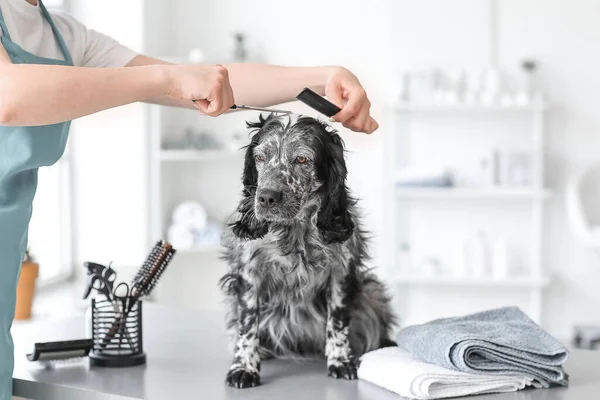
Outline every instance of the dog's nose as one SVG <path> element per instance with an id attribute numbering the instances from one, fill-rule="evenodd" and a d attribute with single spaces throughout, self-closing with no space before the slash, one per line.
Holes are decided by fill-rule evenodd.
<path id="1" fill-rule="evenodd" d="M 258 199 L 261 205 L 264 206 L 269 207 L 280 202 L 283 194 L 282 191 L 278 191 L 270 189 L 264 189 L 259 193 L 259 197 Z"/>

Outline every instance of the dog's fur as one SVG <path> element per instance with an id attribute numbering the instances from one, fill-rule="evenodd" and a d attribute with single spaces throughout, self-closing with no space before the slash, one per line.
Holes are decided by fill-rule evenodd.
<path id="1" fill-rule="evenodd" d="M 256 131 L 246 149 L 243 177 L 243 198 L 223 240 L 230 272 L 220 280 L 228 302 L 227 326 L 235 342 L 235 356 L 226 380 L 228 385 L 240 388 L 259 385 L 260 359 L 272 357 L 304 357 L 326 356 L 329 375 L 335 378 L 356 379 L 357 358 L 367 351 L 393 344 L 388 338 L 394 321 L 384 285 L 364 267 L 367 254 L 365 233 L 361 230 L 354 201 L 349 195 L 345 182 L 347 173 L 342 139 L 331 127 L 312 118 L 296 118 L 271 116 L 247 125 Z M 270 190 L 281 194 L 281 200 L 266 208 L 264 195 Z"/>

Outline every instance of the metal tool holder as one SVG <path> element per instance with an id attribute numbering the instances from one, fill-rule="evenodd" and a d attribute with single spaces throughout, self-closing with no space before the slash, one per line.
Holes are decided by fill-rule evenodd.
<path id="1" fill-rule="evenodd" d="M 91 322 L 93 345 L 89 357 L 91 365 L 105 367 L 125 367 L 146 364 L 146 356 L 143 350 L 142 319 L 142 302 L 129 296 L 121 299 L 112 300 L 97 298 L 92 300 L 92 315 Z M 134 304 L 128 312 L 128 303 Z"/>

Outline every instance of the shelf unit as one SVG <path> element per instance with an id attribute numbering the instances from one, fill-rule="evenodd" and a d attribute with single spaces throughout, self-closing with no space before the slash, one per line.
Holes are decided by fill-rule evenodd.
<path id="1" fill-rule="evenodd" d="M 542 112 L 550 110 L 550 104 L 545 102 L 521 105 L 517 104 L 495 104 L 491 105 L 473 104 L 420 104 L 418 103 L 414 104 L 402 102 L 393 105 L 392 109 L 397 111 L 416 112 L 471 112 L 475 111 L 482 112 L 514 111 L 527 112 Z"/>
<path id="2" fill-rule="evenodd" d="M 485 188 L 481 189 L 467 188 L 397 188 L 395 191 L 395 197 L 402 199 L 459 200 L 463 199 L 486 200 L 542 200 L 550 198 L 551 194 L 550 190 L 541 189 L 541 190 L 513 188 Z"/>
<path id="3" fill-rule="evenodd" d="M 538 103 L 524 106 L 516 105 L 450 105 L 397 103 L 391 106 L 393 133 L 385 136 L 384 168 L 386 172 L 384 176 L 384 214 L 388 222 L 383 224 L 388 241 L 385 250 L 387 264 L 390 268 L 388 274 L 399 287 L 412 289 L 445 287 L 458 290 L 465 287 L 478 288 L 489 288 L 526 290 L 528 294 L 530 315 L 536 322 L 541 323 L 543 290 L 550 282 L 549 276 L 544 273 L 542 264 L 543 224 L 544 202 L 551 197 L 551 192 L 544 187 L 544 119 L 551 106 L 547 103 Z M 531 205 L 528 264 L 530 270 L 528 275 L 502 278 L 442 275 L 438 276 L 420 275 L 404 271 L 400 261 L 399 253 L 401 224 L 407 222 L 399 221 L 400 207 L 404 204 L 427 202 L 431 204 L 446 204 L 451 201 L 453 205 L 497 202 L 504 207 L 507 201 L 525 202 Z M 472 115 L 481 118 L 520 115 L 524 115 L 531 119 L 532 183 L 530 187 L 522 188 L 491 187 L 401 188 L 396 185 L 399 165 L 399 161 L 404 161 L 410 154 L 401 155 L 399 149 L 403 148 L 403 138 L 410 133 L 411 120 L 417 119 L 435 118 L 439 116 L 457 116 L 463 119 Z"/>
<path id="4" fill-rule="evenodd" d="M 427 285 L 438 286 L 444 286 L 467 287 L 471 286 L 492 287 L 521 288 L 544 288 L 550 283 L 550 279 L 547 277 L 534 278 L 530 277 L 511 277 L 499 278 L 487 277 L 483 278 L 467 277 L 445 276 L 438 277 L 436 276 L 425 276 L 405 274 L 395 277 L 395 282 L 401 284 Z"/>
<path id="5" fill-rule="evenodd" d="M 194 255 L 215 254 L 219 252 L 224 249 L 219 245 L 207 245 L 205 246 L 199 246 L 188 249 L 182 249 L 178 250 L 178 254 Z"/>
<path id="6" fill-rule="evenodd" d="M 227 121 L 216 121 L 200 115 L 196 111 L 149 105 L 147 109 L 149 136 L 148 162 L 149 166 L 150 209 L 149 222 L 150 220 L 149 247 L 158 239 L 165 239 L 173 208 L 182 201 L 198 201 L 206 208 L 209 218 L 223 224 L 236 206 L 239 182 L 239 175 L 242 165 L 243 153 L 232 148 L 197 150 L 188 150 L 162 149 L 165 138 L 180 139 L 188 127 L 201 127 L 202 131 L 214 132 L 215 136 L 222 135 L 228 130 Z M 187 254 L 186 262 L 193 262 L 192 256 L 202 257 L 218 255 L 221 246 L 217 244 L 187 249 L 177 249 L 179 254 Z"/>
<path id="7" fill-rule="evenodd" d="M 161 150 L 158 154 L 159 161 L 164 162 L 179 162 L 202 161 L 208 161 L 226 158 L 233 158 L 238 156 L 237 152 L 231 150 L 213 149 L 208 150 Z"/>
<path id="8" fill-rule="evenodd" d="M 246 113 L 227 113 L 215 118 L 204 116 L 194 110 L 148 105 L 146 126 L 148 131 L 147 156 L 148 169 L 149 205 L 148 219 L 150 223 L 148 235 L 148 248 L 154 245 L 156 240 L 166 239 L 174 208 L 184 201 L 196 201 L 203 205 L 211 221 L 224 225 L 238 205 L 242 190 L 241 176 L 244 162 L 244 151 L 239 149 L 247 143 L 248 132 L 245 122 L 250 116 Z M 186 249 L 176 246 L 177 253 L 153 294 L 153 301 L 164 305 L 214 311 L 221 309 L 222 293 L 217 281 L 227 272 L 228 264 L 221 256 L 224 249 L 217 242 L 213 245 L 199 246 Z M 186 141 L 190 131 L 208 134 L 221 145 L 222 149 L 192 150 L 165 149 L 165 144 Z"/>

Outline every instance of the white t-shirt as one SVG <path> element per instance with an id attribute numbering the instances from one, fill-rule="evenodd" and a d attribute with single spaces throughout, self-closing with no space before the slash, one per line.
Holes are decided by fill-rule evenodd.
<path id="1" fill-rule="evenodd" d="M 49 11 L 54 22 L 61 34 L 71 55 L 75 66 L 92 67 L 123 67 L 138 54 L 105 35 L 87 28 L 69 15 L 61 12 Z M 41 57 L 64 60 L 64 56 L 49 24 L 44 17 L 39 4 L 34 6 L 24 0 L 0 0 L 0 8 L 12 41 L 27 51 Z M 3 34 L 1 27 L 0 33 Z"/>

